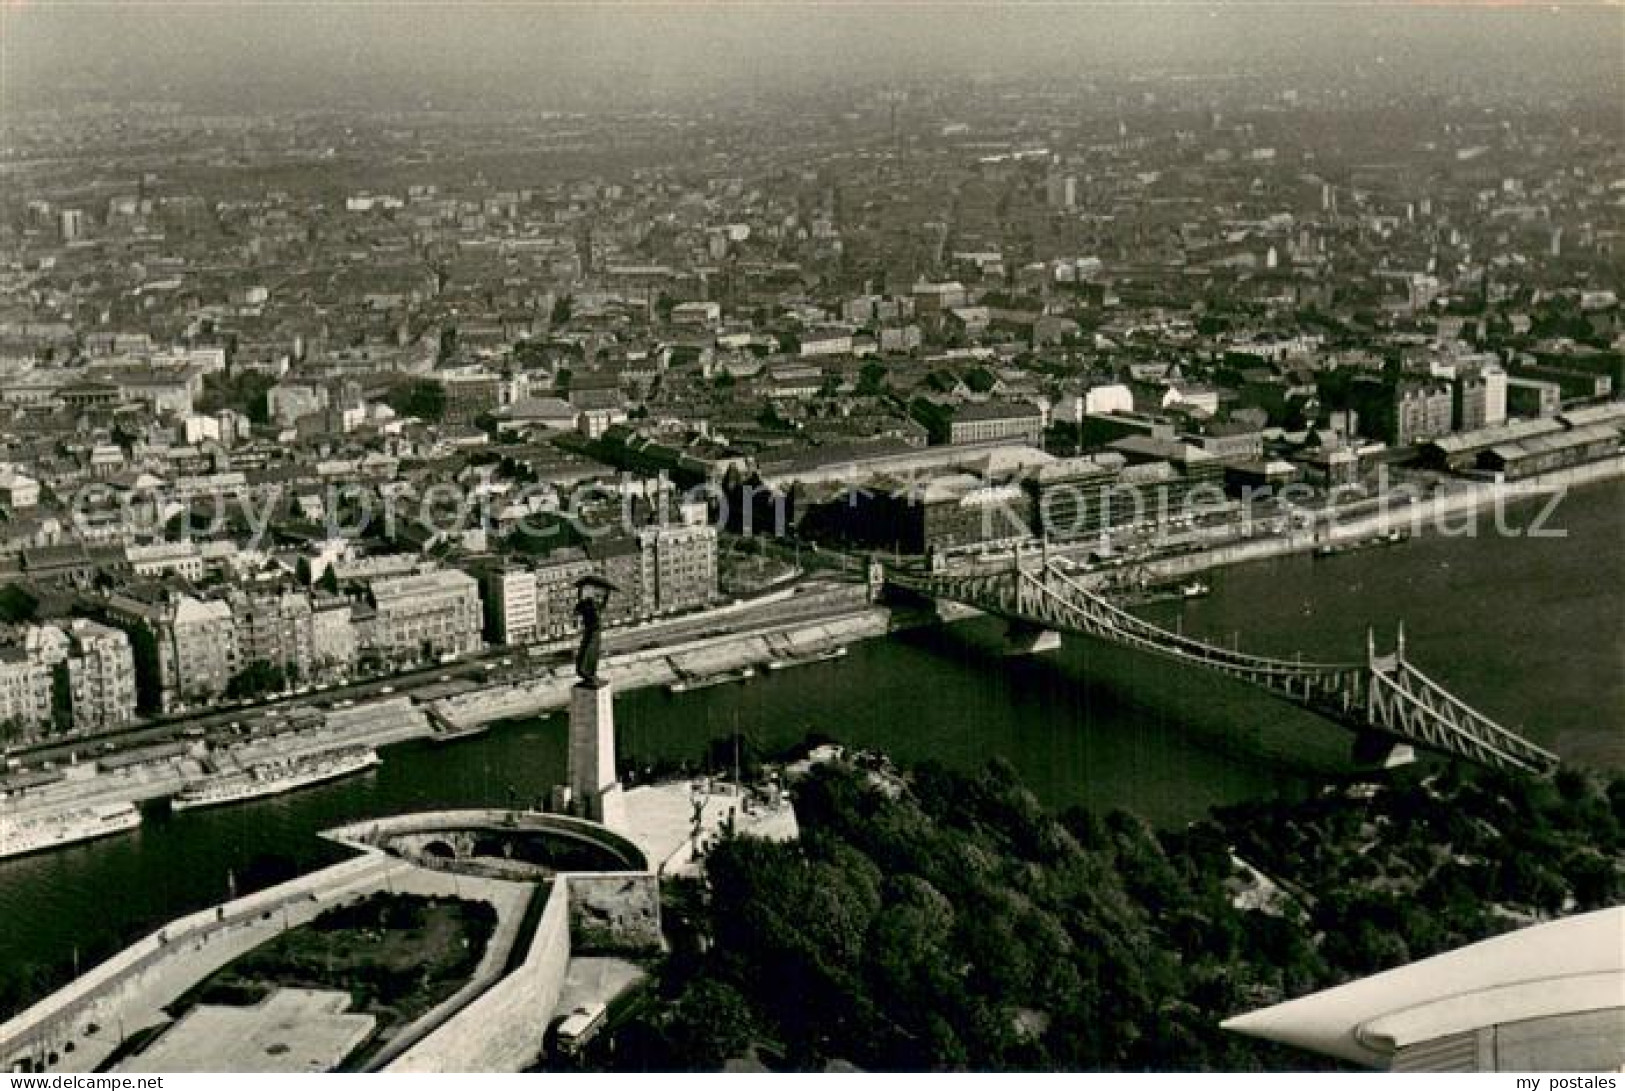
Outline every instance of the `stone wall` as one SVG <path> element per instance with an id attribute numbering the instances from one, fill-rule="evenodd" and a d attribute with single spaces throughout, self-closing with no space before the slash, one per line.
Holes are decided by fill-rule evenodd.
<path id="1" fill-rule="evenodd" d="M 541 1053 L 548 1022 L 558 1004 L 571 953 L 569 880 L 562 877 L 554 882 L 533 936 L 525 962 L 452 1017 L 422 1041 L 386 1067 L 385 1072 L 519 1072 L 533 1063 Z"/>
<path id="2" fill-rule="evenodd" d="M 569 877 L 569 914 L 573 946 L 579 954 L 615 953 L 626 954 L 658 953 L 662 946 L 659 881 L 653 874 L 574 874 Z"/>
<path id="3" fill-rule="evenodd" d="M 159 1008 L 179 997 L 197 981 L 288 928 L 297 927 L 335 904 L 361 896 L 383 882 L 385 875 L 406 865 L 382 856 L 359 857 L 175 921 L 134 944 L 0 1026 L 0 1064 L 8 1069 L 23 1059 L 59 1052 L 58 1071 L 84 1071 L 92 1068 L 118 1045 L 119 1030 L 126 1036 L 164 1019 Z M 72 1054 L 61 1050 L 67 1041 L 76 1044 Z M 91 1024 L 99 1028 L 95 1035 L 85 1034 Z"/>
<path id="4" fill-rule="evenodd" d="M 747 666 L 759 666 L 787 654 L 803 654 L 887 634 L 889 617 L 885 610 L 866 608 L 844 617 L 785 625 L 771 631 L 693 641 L 678 648 L 660 648 L 609 656 L 603 672 L 618 692 L 667 684 L 679 678 L 679 669 L 692 674 L 718 673 Z M 576 677 L 570 668 L 559 668 L 547 676 L 518 683 L 490 686 L 435 702 L 435 711 L 452 724 L 467 726 L 537 715 L 566 707 Z"/>

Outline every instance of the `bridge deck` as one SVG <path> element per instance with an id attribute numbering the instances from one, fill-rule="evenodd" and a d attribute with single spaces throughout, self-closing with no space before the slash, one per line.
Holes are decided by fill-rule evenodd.
<path id="1" fill-rule="evenodd" d="M 1088 635 L 1217 672 L 1257 686 L 1353 730 L 1386 734 L 1404 741 L 1497 768 L 1546 774 L 1558 765 L 1558 757 L 1476 711 L 1408 663 L 1401 650 L 1392 656 L 1378 656 L 1369 648 L 1366 663 L 1319 662 L 1254 655 L 1170 631 L 1138 617 L 1086 587 L 1052 563 L 1032 571 L 1018 563 L 998 569 L 983 569 L 970 573 L 936 573 L 921 576 L 887 571 L 886 582 L 928 597 L 958 602 L 1014 621 Z"/>

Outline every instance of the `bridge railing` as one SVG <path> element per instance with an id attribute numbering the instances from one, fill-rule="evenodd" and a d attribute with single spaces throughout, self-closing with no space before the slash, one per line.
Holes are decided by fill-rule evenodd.
<path id="1" fill-rule="evenodd" d="M 1285 678 L 1344 676 L 1361 670 L 1360 665 L 1262 656 L 1216 645 L 1162 628 L 1119 607 L 1085 587 L 1053 565 L 1036 572 L 1007 565 L 1000 568 L 919 576 L 888 571 L 887 577 L 892 583 L 925 594 L 1019 617 L 1023 612 L 1019 598 L 1024 588 L 1051 602 L 1071 616 L 1067 627 L 1129 639 L 1141 646 L 1193 659 L 1228 670 Z"/>
<path id="2" fill-rule="evenodd" d="M 1524 765 L 1539 770 L 1554 769 L 1560 762 L 1558 756 L 1498 723 L 1465 703 L 1407 661 L 1401 659 L 1391 679 L 1393 688 L 1437 718 L 1446 722 L 1457 732 L 1471 736 L 1482 745 L 1486 745 Z"/>
<path id="3" fill-rule="evenodd" d="M 1038 569 L 1010 564 L 1001 569 L 922 575 L 887 572 L 890 581 L 932 597 L 951 600 L 1017 620 L 1081 632 L 1189 662 L 1258 684 L 1334 719 L 1371 728 L 1492 766 L 1545 773 L 1557 766 L 1559 758 L 1470 707 L 1404 660 L 1403 631 L 1396 654 L 1381 656 L 1369 651 L 1365 663 L 1311 661 L 1254 655 L 1208 643 L 1157 626 L 1112 603 L 1051 564 Z"/>
<path id="4" fill-rule="evenodd" d="M 1144 620 L 1086 588 L 1058 569 L 1052 567 L 1046 570 L 1046 579 L 1037 582 L 1046 592 L 1054 593 L 1049 583 L 1058 583 L 1087 603 L 1089 609 L 1106 617 L 1118 628 L 1147 635 L 1159 642 L 1201 657 L 1248 669 L 1297 674 L 1339 674 L 1359 669 L 1358 664 L 1314 661 L 1261 656 L 1209 643 L 1171 631 Z"/>

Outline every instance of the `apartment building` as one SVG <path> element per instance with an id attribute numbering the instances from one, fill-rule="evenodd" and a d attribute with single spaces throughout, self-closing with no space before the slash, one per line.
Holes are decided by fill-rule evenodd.
<path id="1" fill-rule="evenodd" d="M 477 581 L 461 571 L 446 569 L 414 575 L 373 580 L 368 591 L 374 613 L 363 641 L 374 652 L 404 661 L 443 655 L 461 655 L 480 651 L 482 644 L 483 611 Z"/>

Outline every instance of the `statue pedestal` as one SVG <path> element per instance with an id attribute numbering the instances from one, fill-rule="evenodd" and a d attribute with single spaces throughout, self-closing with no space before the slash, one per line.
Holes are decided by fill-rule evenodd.
<path id="1" fill-rule="evenodd" d="M 606 799 L 614 797 L 608 809 L 619 818 L 620 788 L 617 778 L 612 688 L 605 682 L 578 682 L 571 690 L 569 729 L 569 780 L 574 806 L 583 816 L 602 822 L 606 821 Z"/>

